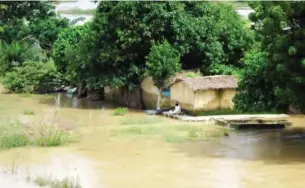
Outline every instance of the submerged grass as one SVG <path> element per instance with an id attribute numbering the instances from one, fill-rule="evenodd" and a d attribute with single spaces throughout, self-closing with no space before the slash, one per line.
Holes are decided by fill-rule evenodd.
<path id="1" fill-rule="evenodd" d="M 28 110 L 24 110 L 23 113 L 25 115 L 34 115 L 35 114 L 33 110 L 32 110 L 26 109 Z"/>
<path id="2" fill-rule="evenodd" d="M 39 177 L 34 178 L 33 181 L 36 184 L 41 187 L 45 187 L 47 186 L 51 188 L 81 188 L 81 186 L 78 179 L 65 178 L 61 180 L 57 179 L 56 179 L 49 177 L 37 176 Z"/>
<path id="3" fill-rule="evenodd" d="M 57 108 L 53 113 L 48 113 L 46 118 L 41 121 L 37 122 L 33 122 L 25 124 L 21 124 L 19 121 L 8 119 L 7 120 L 3 119 L 0 123 L 0 149 L 6 149 L 18 147 L 29 146 L 35 146 L 46 147 L 59 146 L 68 143 L 72 142 L 74 137 L 71 132 L 61 129 L 59 125 L 58 126 L 59 112 Z M 32 114 L 35 112 L 27 111 L 26 114 Z"/>
<path id="4" fill-rule="evenodd" d="M 149 124 L 153 124 L 158 123 L 162 121 L 160 118 L 151 117 L 147 117 L 145 118 L 137 119 L 127 118 L 129 119 L 124 119 L 121 123 L 121 125 L 138 125 Z"/>
<path id="5" fill-rule="evenodd" d="M 128 108 L 122 107 L 117 107 L 119 108 L 115 108 L 113 114 L 115 116 L 122 116 L 128 113 L 129 112 Z"/>
<path id="6" fill-rule="evenodd" d="M 166 125 L 158 124 L 136 124 L 129 126 L 122 126 L 112 131 L 116 131 L 110 136 L 127 136 L 131 137 L 140 138 L 150 139 L 158 137 L 166 142 L 171 143 L 180 143 L 192 141 L 203 140 L 218 138 L 229 135 L 229 130 L 225 128 L 214 125 L 209 125 L 187 124 Z"/>
<path id="7" fill-rule="evenodd" d="M 62 130 L 56 126 L 41 125 L 37 128 L 33 128 L 25 127 L 17 123 L 10 123 L 12 124 L 0 125 L 0 149 L 6 149 L 18 147 L 29 146 L 38 146 L 42 147 L 59 146 L 71 142 L 73 138 L 71 134 L 67 132 Z"/>

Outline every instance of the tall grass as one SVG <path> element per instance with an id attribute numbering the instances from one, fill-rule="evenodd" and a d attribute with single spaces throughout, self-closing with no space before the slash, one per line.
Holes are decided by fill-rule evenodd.
<path id="1" fill-rule="evenodd" d="M 58 106 L 59 106 L 60 97 L 57 101 L 57 107 L 53 113 L 49 114 L 41 121 L 37 122 L 33 122 L 30 126 L 26 126 L 17 121 L 6 120 L 2 119 L 0 123 L 0 148 L 4 149 L 27 146 L 38 146 L 42 147 L 59 146 L 73 141 L 73 137 L 72 133 L 65 131 L 59 127 L 58 122 L 59 110 Z"/>
<path id="2" fill-rule="evenodd" d="M 36 184 L 41 187 L 59 188 L 81 188 L 81 186 L 78 179 L 65 178 L 61 180 L 57 179 L 56 179 L 49 177 L 37 176 L 39 177 L 34 178 L 33 181 Z"/>
<path id="3" fill-rule="evenodd" d="M 113 115 L 116 116 L 122 116 L 128 113 L 129 112 L 128 108 L 123 107 L 119 107 L 115 109 L 114 108 L 114 112 Z"/>
<path id="4" fill-rule="evenodd" d="M 165 125 L 159 124 L 149 124 L 145 125 L 137 124 L 127 126 L 122 126 L 118 128 L 114 128 L 111 136 L 125 136 L 135 138 L 147 139 L 151 139 L 160 138 L 166 142 L 173 143 L 179 143 L 196 141 L 201 140 L 215 139 L 221 137 L 228 136 L 230 132 L 225 128 L 213 125 L 209 125 L 187 124 Z"/>

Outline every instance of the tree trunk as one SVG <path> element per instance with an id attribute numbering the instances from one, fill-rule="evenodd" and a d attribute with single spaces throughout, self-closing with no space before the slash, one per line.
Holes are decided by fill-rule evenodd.
<path id="1" fill-rule="evenodd" d="M 157 110 L 160 110 L 161 108 L 160 104 L 161 106 L 161 95 L 162 89 L 158 88 L 158 93 L 157 106 Z"/>

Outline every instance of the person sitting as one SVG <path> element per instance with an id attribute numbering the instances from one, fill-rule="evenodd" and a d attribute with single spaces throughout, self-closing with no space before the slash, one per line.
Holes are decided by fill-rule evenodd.
<path id="1" fill-rule="evenodd" d="M 178 102 L 176 102 L 174 111 L 170 111 L 171 114 L 175 115 L 179 115 L 181 112 L 181 108 Z"/>

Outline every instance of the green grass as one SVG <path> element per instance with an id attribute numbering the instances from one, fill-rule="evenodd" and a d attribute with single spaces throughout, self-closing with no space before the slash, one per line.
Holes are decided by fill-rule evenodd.
<path id="1" fill-rule="evenodd" d="M 21 97 L 30 97 L 34 96 L 30 93 L 23 93 L 19 94 Z"/>
<path id="2" fill-rule="evenodd" d="M 23 113 L 25 115 L 34 115 L 35 114 L 33 110 L 31 110 L 27 109 L 29 110 L 24 110 Z"/>
<path id="3" fill-rule="evenodd" d="M 50 188 L 81 188 L 81 185 L 80 185 L 78 180 L 73 179 L 65 178 L 61 180 L 51 178 L 47 177 L 37 176 L 32 182 L 41 187 L 46 187 L 46 186 Z"/>
<path id="4" fill-rule="evenodd" d="M 117 107 L 119 108 L 115 108 L 113 114 L 115 116 L 122 116 L 128 113 L 129 112 L 128 108 L 122 107 Z"/>
<path id="5" fill-rule="evenodd" d="M 71 135 L 64 131 L 54 126 L 42 126 L 34 138 L 35 145 L 43 147 L 51 147 L 63 145 L 72 141 L 73 140 Z"/>
<path id="6" fill-rule="evenodd" d="M 38 146 L 42 147 L 59 146 L 73 141 L 73 138 L 71 134 L 60 129 L 54 125 L 49 126 L 45 125 L 39 125 L 36 129 L 32 128 L 26 128 L 21 125 L 17 123 L 4 123 L 0 125 L 0 149 L 6 149 L 19 147 L 30 146 Z"/>
<path id="7" fill-rule="evenodd" d="M 164 141 L 170 143 L 180 143 L 200 140 L 204 140 L 218 138 L 229 135 L 229 130 L 215 125 L 196 125 L 186 124 L 168 125 L 156 124 L 154 125 L 149 124 L 145 125 L 140 125 L 122 126 L 113 130 L 111 136 L 122 136 L 136 138 L 147 139 L 151 139 L 160 138 Z"/>
<path id="8" fill-rule="evenodd" d="M 147 118 L 137 119 L 131 119 L 133 118 L 124 119 L 121 123 L 121 125 L 137 125 L 142 124 L 140 125 L 147 124 L 153 124 L 158 123 L 162 121 L 160 118 L 152 117 L 145 117 Z"/>
<path id="9" fill-rule="evenodd" d="M 30 138 L 25 135 L 23 130 L 21 126 L 18 124 L 6 124 L 0 126 L 0 148 L 5 149 L 17 147 L 20 147 L 28 145 L 30 142 Z"/>

